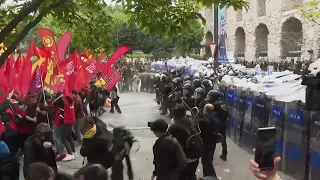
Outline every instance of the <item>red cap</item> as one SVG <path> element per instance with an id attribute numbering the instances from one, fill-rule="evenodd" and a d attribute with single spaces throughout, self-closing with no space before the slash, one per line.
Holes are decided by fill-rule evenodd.
<path id="1" fill-rule="evenodd" d="M 0 121 L 0 133 L 3 133 L 5 130 L 5 128 L 1 120 Z"/>

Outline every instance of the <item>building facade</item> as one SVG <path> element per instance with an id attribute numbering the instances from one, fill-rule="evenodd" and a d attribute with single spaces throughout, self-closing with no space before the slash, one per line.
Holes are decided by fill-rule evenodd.
<path id="1" fill-rule="evenodd" d="M 283 59 L 301 58 L 303 60 L 314 60 L 320 58 L 320 36 L 319 25 L 303 17 L 302 14 L 301 5 L 308 0 L 250 0 L 250 7 L 248 11 L 244 10 L 238 10 L 236 11 L 231 8 L 227 9 L 225 14 L 226 24 L 226 45 L 227 51 L 235 57 L 244 57 L 245 60 L 250 61 L 255 61 L 262 58 L 267 59 L 270 61 L 279 61 Z M 214 12 L 213 7 L 209 7 L 201 10 L 201 14 L 206 18 L 207 22 L 205 29 L 204 43 L 212 41 L 214 32 L 213 31 L 213 19 Z"/>

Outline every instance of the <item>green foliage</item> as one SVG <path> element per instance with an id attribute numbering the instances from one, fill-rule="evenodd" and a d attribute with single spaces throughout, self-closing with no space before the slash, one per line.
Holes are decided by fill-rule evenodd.
<path id="1" fill-rule="evenodd" d="M 159 33 L 163 34 L 167 36 L 174 36 L 178 34 L 182 33 L 192 25 L 189 23 L 200 18 L 205 24 L 205 21 L 199 12 L 197 11 L 205 6 L 210 6 L 213 4 L 217 7 L 233 7 L 234 9 L 249 8 L 249 4 L 247 0 L 172 0 L 158 0 L 154 1 L 146 0 L 116 0 L 116 2 L 121 3 L 126 11 L 127 14 L 130 15 L 129 21 L 137 23 L 138 27 L 142 29 L 146 32 Z"/>
<path id="2" fill-rule="evenodd" d="M 318 0 L 312 0 L 303 4 L 300 8 L 303 17 L 313 22 L 313 23 L 320 24 L 320 1 Z"/>
<path id="3" fill-rule="evenodd" d="M 141 29 L 148 33 L 157 33 L 169 37 L 188 36 L 187 44 L 196 44 L 190 35 L 184 35 L 187 31 L 192 30 L 193 22 L 199 19 L 205 24 L 204 18 L 197 11 L 205 6 L 210 6 L 213 4 L 220 7 L 232 7 L 235 9 L 243 8 L 247 9 L 249 6 L 248 0 L 151 0 L 115 0 L 122 6 L 123 10 L 120 10 L 120 6 L 111 7 L 107 6 L 104 0 L 14 0 L 8 5 L 0 4 L 0 43 L 4 43 L 8 48 L 3 55 L 0 56 L 0 67 L 8 55 L 13 52 L 21 40 L 30 41 L 32 37 L 36 36 L 36 27 L 46 26 L 54 30 L 57 37 L 69 29 L 73 34 L 72 48 L 80 50 L 89 50 L 95 54 L 103 52 L 107 53 L 113 51 L 115 44 L 124 44 L 128 43 L 135 49 L 139 48 L 146 52 L 158 53 L 167 56 L 173 51 L 176 45 L 172 39 L 166 39 L 162 37 L 151 37 L 136 30 Z M 124 37 L 117 35 L 117 42 L 113 40 L 115 32 L 123 32 L 124 28 L 123 24 L 130 24 L 129 29 Z M 182 47 L 185 43 L 179 41 L 178 45 L 180 50 L 185 52 L 194 45 Z M 142 43 L 144 47 L 138 47 L 138 42 Z M 14 29 L 18 31 L 13 34 L 9 33 Z M 43 19 L 45 20 L 38 24 Z M 160 48 L 160 45 L 165 46 Z"/>
<path id="4" fill-rule="evenodd" d="M 175 40 L 177 45 L 177 49 L 181 54 L 182 56 L 189 55 L 193 52 L 195 53 L 199 53 L 201 48 L 201 42 L 204 36 L 204 31 L 203 27 L 198 21 L 194 20 L 195 21 L 191 22 L 191 25 L 189 29 L 185 30 L 185 33 L 179 35 L 175 37 Z"/>

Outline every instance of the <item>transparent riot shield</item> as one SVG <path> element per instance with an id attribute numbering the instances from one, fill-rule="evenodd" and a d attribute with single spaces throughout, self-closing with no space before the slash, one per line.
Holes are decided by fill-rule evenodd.
<path id="1" fill-rule="evenodd" d="M 269 123 L 269 127 L 276 127 L 276 157 L 283 157 L 283 127 L 285 115 L 284 107 L 285 109 L 285 103 L 280 101 L 274 100 L 273 99 L 272 104 L 270 118 Z M 281 163 L 279 169 L 280 171 L 282 168 Z"/>
<path id="2" fill-rule="evenodd" d="M 249 152 L 252 152 L 252 143 L 250 138 L 250 134 L 252 126 L 252 106 L 254 102 L 255 93 L 251 91 L 247 90 L 246 91 L 245 110 L 244 114 L 244 118 L 242 130 L 240 142 L 240 146 Z"/>
<path id="3" fill-rule="evenodd" d="M 286 103 L 285 107 L 286 114 L 284 123 L 283 148 L 282 171 L 286 174 L 294 179 L 303 180 L 306 174 L 307 161 L 308 149 L 308 143 L 309 119 L 309 114 L 304 112 L 304 104 L 300 101 L 295 101 Z"/>
<path id="4" fill-rule="evenodd" d="M 223 104 L 226 104 L 226 99 L 227 95 L 226 97 L 227 93 L 226 95 L 226 89 L 227 89 L 225 85 L 221 85 L 219 89 L 220 89 L 221 98 L 220 98 Z"/>
<path id="5" fill-rule="evenodd" d="M 318 180 L 320 177 L 320 111 L 306 111 L 306 113 L 310 112 L 310 128 L 309 151 L 310 159 L 309 162 L 309 180 Z"/>
<path id="6" fill-rule="evenodd" d="M 242 135 L 243 126 L 245 115 L 246 103 L 247 95 L 246 91 L 241 88 L 238 88 L 237 108 L 237 115 L 235 121 L 235 142 L 238 144 L 240 144 L 241 139 Z"/>
<path id="7" fill-rule="evenodd" d="M 230 123 L 234 120 L 233 115 L 233 110 L 234 94 L 234 88 L 232 86 L 228 86 L 226 90 L 227 90 L 226 105 L 226 107 L 229 113 L 228 116 L 226 124 L 226 132 L 227 136 L 229 136 L 230 138 L 231 132 L 231 124 L 233 123 Z"/>
<path id="8" fill-rule="evenodd" d="M 267 127 L 268 127 L 269 117 L 270 113 L 271 99 L 266 96 L 266 95 L 262 93 L 258 93 L 258 94 L 259 95 L 255 96 L 255 100 L 253 105 L 252 116 L 252 128 L 250 133 L 251 135 L 251 140 L 252 144 L 251 148 L 253 148 L 255 147 L 256 137 L 258 128 Z"/>
<path id="9" fill-rule="evenodd" d="M 236 87 L 233 87 L 233 101 L 231 110 L 231 114 L 230 129 L 230 138 L 234 140 L 235 141 L 236 141 L 236 137 L 235 133 L 236 127 L 236 123 L 238 116 L 237 118 L 238 114 L 238 101 L 241 89 Z"/>

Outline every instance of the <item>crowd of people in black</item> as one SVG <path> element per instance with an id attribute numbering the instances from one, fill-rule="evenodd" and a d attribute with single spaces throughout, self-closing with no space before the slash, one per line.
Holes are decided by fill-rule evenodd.
<path id="1" fill-rule="evenodd" d="M 199 179 L 209 179 L 211 180 L 218 179 L 217 174 L 213 165 L 213 160 L 217 144 L 221 143 L 222 149 L 220 157 L 223 161 L 227 161 L 227 155 L 228 153 L 226 139 L 226 132 L 228 111 L 224 104 L 222 95 L 220 93 L 218 84 L 220 80 L 219 77 L 214 75 L 200 77 L 197 73 L 194 77 L 185 76 L 179 71 L 172 71 L 161 74 L 156 74 L 155 82 L 156 96 L 157 103 L 160 104 L 161 115 L 169 114 L 172 119 L 170 128 L 167 121 L 160 119 L 149 123 L 150 128 L 158 138 L 153 147 L 155 169 L 151 179 L 164 180 L 197 180 L 196 171 L 199 164 L 199 160 L 201 159 L 204 177 Z M 280 159 L 279 157 L 275 159 L 275 170 L 264 172 L 259 171 L 259 165 L 253 160 L 250 161 L 250 168 L 255 176 L 260 179 L 277 180 L 281 178 L 276 174 Z"/>

